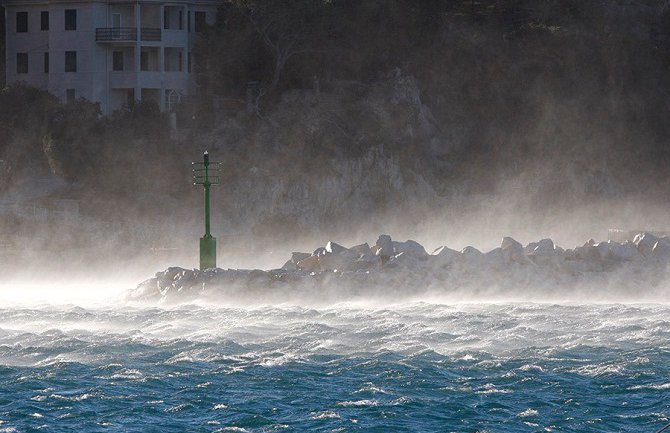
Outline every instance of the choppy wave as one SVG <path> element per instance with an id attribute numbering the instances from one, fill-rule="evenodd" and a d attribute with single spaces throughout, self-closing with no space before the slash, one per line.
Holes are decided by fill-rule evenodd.
<path id="1" fill-rule="evenodd" d="M 190 305 L 171 309 L 116 306 L 106 308 L 50 307 L 0 309 L 0 428 L 10 431 L 204 431 L 208 432 L 333 431 L 466 431 L 470 432 L 599 431 L 653 432 L 668 422 L 670 378 L 670 305 L 437 304 L 414 303 L 378 308 L 343 305 L 319 309 L 295 306 L 243 308 L 214 308 Z"/>

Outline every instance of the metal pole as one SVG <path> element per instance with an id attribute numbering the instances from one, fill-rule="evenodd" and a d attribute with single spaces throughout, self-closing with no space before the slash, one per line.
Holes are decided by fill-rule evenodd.
<path id="1" fill-rule="evenodd" d="M 203 163 L 194 163 L 194 183 L 204 186 L 204 194 L 205 232 L 204 236 L 200 238 L 200 269 L 203 270 L 212 268 L 216 268 L 216 239 L 211 234 L 211 222 L 210 215 L 211 211 L 210 194 L 210 190 L 211 186 L 219 183 L 219 176 L 215 174 L 219 172 L 218 163 L 212 163 L 216 166 L 214 167 L 215 176 L 210 179 L 210 166 L 209 155 L 206 150 L 203 155 Z"/>
<path id="2" fill-rule="evenodd" d="M 204 170 L 205 174 L 204 189 L 205 211 L 205 238 L 211 238 L 210 213 L 210 190 L 211 184 L 209 178 L 209 156 L 207 151 L 205 151 L 204 156 Z"/>

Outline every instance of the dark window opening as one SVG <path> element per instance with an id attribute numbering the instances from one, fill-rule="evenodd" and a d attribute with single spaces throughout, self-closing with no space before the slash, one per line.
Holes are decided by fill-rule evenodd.
<path id="1" fill-rule="evenodd" d="M 179 10 L 179 21 L 178 26 L 179 30 L 183 30 L 183 11 L 181 10 Z"/>
<path id="2" fill-rule="evenodd" d="M 169 29 L 170 17 L 170 9 L 169 7 L 165 7 L 164 10 L 164 29 L 168 30 Z"/>
<path id="3" fill-rule="evenodd" d="M 187 13 L 187 31 L 190 32 L 191 32 L 191 13 L 189 10 Z"/>
<path id="4" fill-rule="evenodd" d="M 17 12 L 16 15 L 16 32 L 19 33 L 23 33 L 28 32 L 28 12 Z"/>
<path id="5" fill-rule="evenodd" d="M 77 10 L 75 9 L 66 9 L 65 12 L 65 30 L 68 31 L 73 31 L 77 29 Z"/>
<path id="6" fill-rule="evenodd" d="M 140 61 L 140 67 L 141 71 L 148 71 L 149 67 L 149 54 L 146 50 L 141 52 Z"/>
<path id="7" fill-rule="evenodd" d="M 66 89 L 66 101 L 67 103 L 71 103 L 75 101 L 76 95 L 75 89 Z"/>
<path id="8" fill-rule="evenodd" d="M 123 52 L 121 51 L 114 51 L 113 54 L 113 71 L 123 71 L 124 69 L 124 59 Z"/>
<path id="9" fill-rule="evenodd" d="M 45 52 L 44 55 L 44 73 L 49 73 L 49 52 Z"/>
<path id="10" fill-rule="evenodd" d="M 77 72 L 77 52 L 75 51 L 66 51 L 65 54 L 65 72 Z"/>
<path id="11" fill-rule="evenodd" d="M 28 53 L 17 53 L 17 74 L 27 74 L 29 71 Z"/>
<path id="12" fill-rule="evenodd" d="M 206 26 L 206 12 L 202 11 L 196 11 L 195 14 L 195 29 L 194 29 L 196 33 L 199 33 L 204 31 Z"/>
<path id="13" fill-rule="evenodd" d="M 134 90 L 135 89 L 128 89 L 127 94 L 127 105 L 130 109 L 134 108 L 135 103 Z"/>
<path id="14" fill-rule="evenodd" d="M 178 70 L 179 72 L 183 72 L 183 65 L 182 67 L 183 61 L 183 55 L 181 51 L 178 54 Z"/>
<path id="15" fill-rule="evenodd" d="M 44 31 L 48 31 L 49 29 L 49 11 L 42 11 L 41 14 L 41 30 Z"/>

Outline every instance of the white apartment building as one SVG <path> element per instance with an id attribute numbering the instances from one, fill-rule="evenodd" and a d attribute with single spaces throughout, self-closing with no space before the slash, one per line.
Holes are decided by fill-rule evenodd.
<path id="1" fill-rule="evenodd" d="M 198 35 L 207 24 L 213 24 L 216 18 L 216 9 L 221 0 L 0 0 L 5 7 L 6 21 L 6 83 L 23 82 L 48 91 L 66 101 L 81 97 L 100 104 L 103 113 L 108 114 L 134 101 L 150 99 L 156 101 L 164 111 L 184 97 L 195 93 L 195 86 L 191 50 Z"/>

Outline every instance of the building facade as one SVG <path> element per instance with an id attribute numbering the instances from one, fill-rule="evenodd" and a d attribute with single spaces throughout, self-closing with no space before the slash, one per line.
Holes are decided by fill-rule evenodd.
<path id="1" fill-rule="evenodd" d="M 196 92 L 191 51 L 198 34 L 215 21 L 217 7 L 221 0 L 4 0 L 6 20 L 6 84 L 22 82 L 48 91 L 66 101 L 81 97 L 100 104 L 102 112 L 107 114 L 140 100 L 153 100 L 164 110 L 169 109 L 183 98 Z"/>

